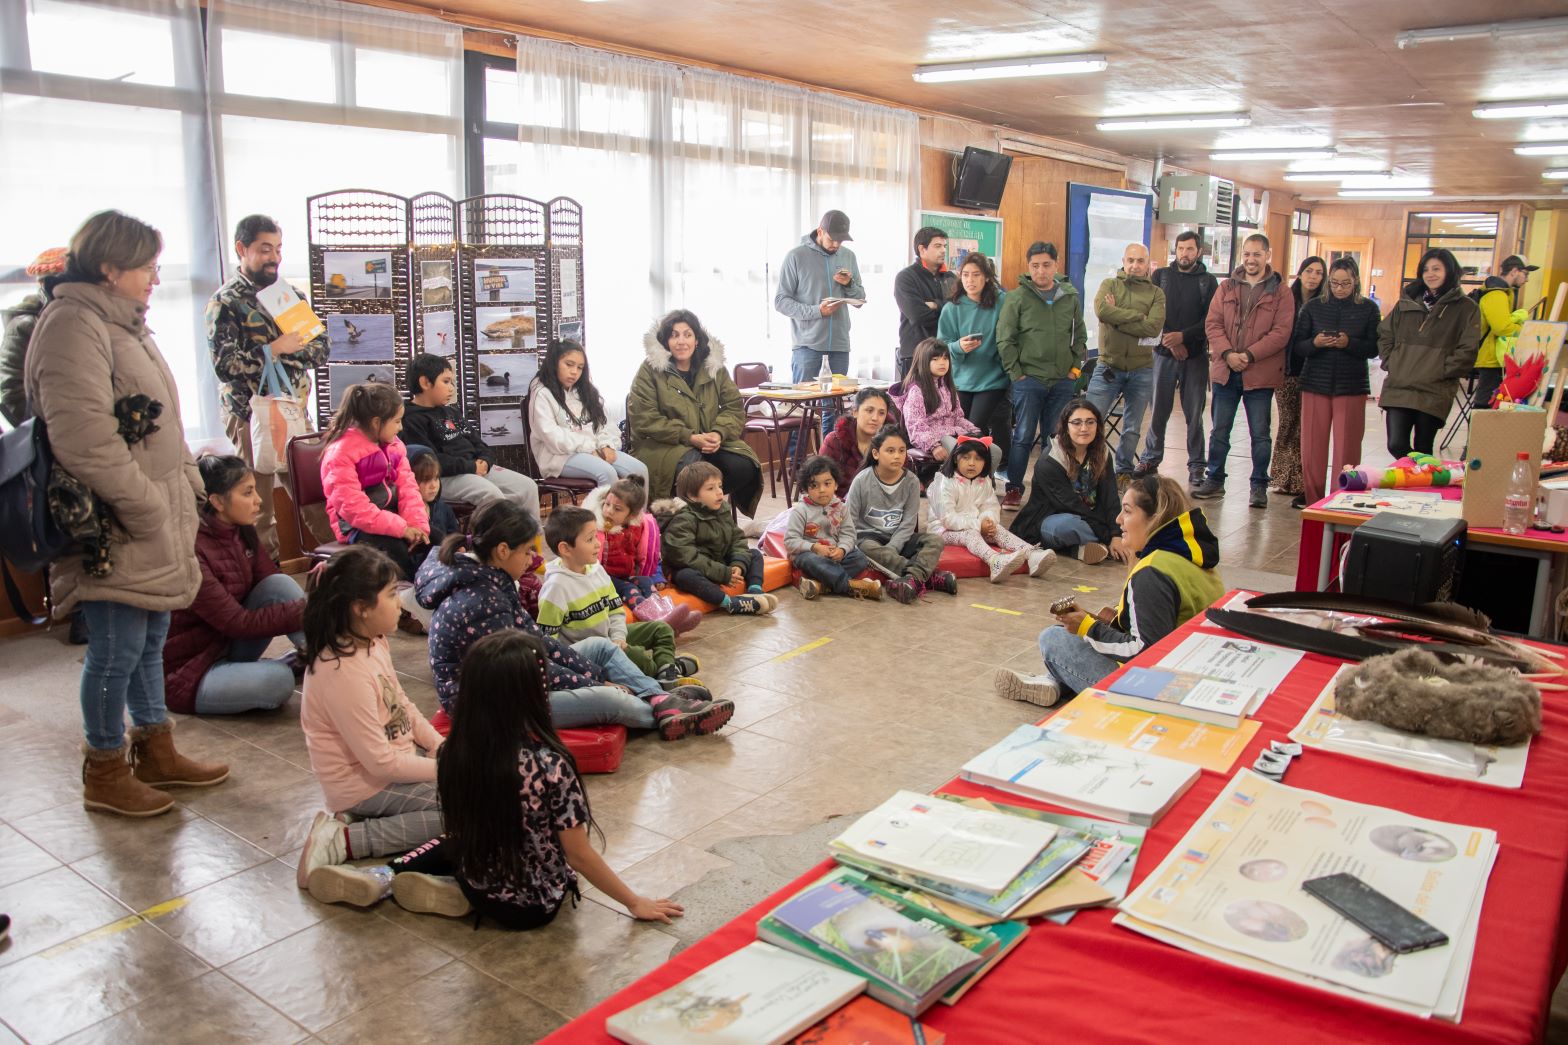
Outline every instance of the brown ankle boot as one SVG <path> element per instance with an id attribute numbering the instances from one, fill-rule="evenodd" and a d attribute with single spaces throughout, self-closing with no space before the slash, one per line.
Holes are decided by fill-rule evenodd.
<path id="1" fill-rule="evenodd" d="M 853 579 L 849 581 L 851 592 L 856 598 L 875 600 L 881 600 L 883 588 L 879 580 L 872 578 L 867 579 Z"/>
<path id="2" fill-rule="evenodd" d="M 223 782 L 230 772 L 226 764 L 197 762 L 180 755 L 173 745 L 172 736 L 173 722 L 166 721 L 155 725 L 132 727 L 131 763 L 137 780 L 156 787 L 171 786 L 210 786 Z"/>
<path id="3" fill-rule="evenodd" d="M 83 804 L 87 809 L 108 812 L 130 817 L 149 817 L 168 812 L 175 805 L 172 798 L 136 779 L 126 758 L 126 750 L 123 745 L 112 749 L 97 749 L 84 746 L 83 781 Z"/>

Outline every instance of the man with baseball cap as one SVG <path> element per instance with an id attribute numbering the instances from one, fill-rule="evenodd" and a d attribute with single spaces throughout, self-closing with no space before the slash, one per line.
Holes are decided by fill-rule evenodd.
<path id="1" fill-rule="evenodd" d="M 1518 335 L 1525 317 L 1524 313 L 1515 309 L 1517 290 L 1525 285 L 1530 273 L 1540 268 L 1519 255 L 1510 255 L 1503 260 L 1496 275 L 1487 277 L 1476 299 L 1482 314 L 1483 337 L 1478 353 L 1474 372 L 1475 380 L 1472 402 L 1473 409 L 1488 409 L 1504 375 L 1503 362 L 1497 350 L 1496 339 Z"/>
<path id="2" fill-rule="evenodd" d="M 835 375 L 847 373 L 849 356 L 850 306 L 859 307 L 866 299 L 854 253 L 844 244 L 851 241 L 849 217 L 841 210 L 829 210 L 823 215 L 818 227 L 802 237 L 801 243 L 788 252 L 781 267 L 774 309 L 791 319 L 793 349 L 791 362 L 792 380 L 798 383 L 816 378 L 825 357 Z M 824 437 L 831 431 L 837 414 L 826 407 L 822 412 L 822 430 Z"/>

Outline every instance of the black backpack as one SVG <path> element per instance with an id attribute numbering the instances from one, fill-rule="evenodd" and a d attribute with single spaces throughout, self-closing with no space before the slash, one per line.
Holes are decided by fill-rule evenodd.
<path id="1" fill-rule="evenodd" d="M 46 428 L 42 418 L 34 417 L 0 436 L 0 559 L 23 572 L 37 572 L 72 548 L 74 542 L 56 523 L 50 510 L 47 493 L 50 475 L 54 465 Z M 24 610 L 21 597 L 7 569 L 0 567 L 7 593 L 18 615 L 28 620 L 38 619 Z"/>

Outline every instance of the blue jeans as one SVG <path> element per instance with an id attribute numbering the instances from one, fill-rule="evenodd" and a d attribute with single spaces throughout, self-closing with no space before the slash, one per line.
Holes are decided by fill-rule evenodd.
<path id="1" fill-rule="evenodd" d="M 592 480 L 599 486 L 608 486 L 619 478 L 640 475 L 646 483 L 648 472 L 644 464 L 629 454 L 618 451 L 614 462 L 608 462 L 595 454 L 577 453 L 569 456 L 561 467 L 560 476 L 564 478 L 580 478 Z"/>
<path id="2" fill-rule="evenodd" d="M 1207 479 L 1223 483 L 1226 477 L 1225 462 L 1230 451 L 1232 430 L 1239 405 L 1244 405 L 1251 444 L 1252 472 L 1250 484 L 1253 488 L 1265 488 L 1269 481 L 1269 466 L 1272 448 L 1270 429 L 1275 389 L 1269 388 L 1243 390 L 1243 374 L 1232 371 L 1226 384 L 1212 383 L 1211 432 L 1209 447 Z"/>
<path id="3" fill-rule="evenodd" d="M 80 697 L 86 741 L 91 748 L 109 750 L 123 746 L 127 709 L 135 726 L 157 725 L 166 719 L 162 652 L 170 622 L 170 613 L 143 610 L 117 602 L 84 600 L 79 605 L 88 628 L 89 639 L 80 680 Z"/>
<path id="4" fill-rule="evenodd" d="M 1064 696 L 1071 697 L 1097 684 L 1107 675 L 1119 667 L 1119 662 L 1096 651 L 1081 637 L 1068 631 L 1064 626 L 1055 625 L 1042 632 L 1037 641 L 1048 672 L 1056 681 Z"/>
<path id="5" fill-rule="evenodd" d="M 826 357 L 834 374 L 847 373 L 849 357 L 849 351 L 826 351 L 806 346 L 797 345 L 792 348 L 791 367 L 792 380 L 796 382 L 813 381 L 817 379 L 823 358 Z M 821 414 L 821 433 L 824 438 L 830 434 L 838 416 L 838 399 L 820 400 Z M 795 434 L 792 430 L 789 449 L 793 454 Z"/>
<path id="6" fill-rule="evenodd" d="M 573 649 L 602 669 L 611 682 L 627 687 L 638 697 L 650 697 L 664 692 L 658 683 L 641 672 L 615 643 L 607 638 L 595 636 L 572 643 Z"/>
<path id="7" fill-rule="evenodd" d="M 552 724 L 557 728 L 576 728 L 589 726 L 618 724 L 637 729 L 652 729 L 654 725 L 653 712 L 647 701 L 611 686 L 603 685 L 572 690 L 552 691 L 548 696 Z"/>
<path id="8" fill-rule="evenodd" d="M 1023 489 L 1029 456 L 1037 440 L 1043 447 L 1049 444 L 1055 432 L 1061 410 L 1074 395 L 1074 382 L 1068 379 L 1060 379 L 1049 383 L 1027 376 L 1011 384 L 1010 392 L 1014 424 L 1007 468 L 1007 489 L 1019 491 Z"/>
<path id="9" fill-rule="evenodd" d="M 292 669 L 282 661 L 260 659 L 273 637 L 232 639 L 225 657 L 212 665 L 199 682 L 195 697 L 195 711 L 199 714 L 233 714 L 251 710 L 274 710 L 289 699 L 296 687 Z M 296 582 L 286 574 L 278 573 L 264 579 L 254 587 L 244 601 L 244 606 L 250 610 L 302 600 L 306 597 Z M 289 641 L 297 648 L 304 648 L 303 632 L 288 633 Z"/>
<path id="10" fill-rule="evenodd" d="M 1096 367 L 1085 393 L 1088 400 L 1104 415 L 1108 415 L 1118 395 L 1124 399 L 1122 417 L 1115 455 L 1115 465 L 1118 475 L 1129 475 L 1135 470 L 1144 414 L 1148 407 L 1154 391 L 1154 371 L 1152 366 L 1131 370 L 1114 369 L 1103 364 Z"/>
<path id="11" fill-rule="evenodd" d="M 870 561 L 858 547 L 849 550 L 841 561 L 836 561 L 814 552 L 801 553 L 794 557 L 793 564 L 805 576 L 820 582 L 835 594 L 844 595 L 850 592 L 849 582 L 870 567 Z"/>
<path id="12" fill-rule="evenodd" d="M 1093 529 L 1083 517 L 1072 513 L 1061 513 L 1048 516 L 1041 521 L 1040 528 L 1041 539 L 1040 543 L 1042 548 L 1057 551 L 1069 551 L 1087 543 L 1098 542 L 1099 538 Z"/>

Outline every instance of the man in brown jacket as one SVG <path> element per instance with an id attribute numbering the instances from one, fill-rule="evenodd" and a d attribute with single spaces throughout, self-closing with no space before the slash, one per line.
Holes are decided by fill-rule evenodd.
<path id="1" fill-rule="evenodd" d="M 1209 347 L 1212 390 L 1211 431 L 1206 478 L 1191 491 L 1195 498 L 1213 498 L 1223 495 L 1226 463 L 1237 406 L 1245 404 L 1253 467 L 1250 484 L 1249 506 L 1266 508 L 1269 463 L 1272 449 L 1270 431 L 1273 394 L 1283 381 L 1284 353 L 1294 326 L 1294 298 L 1288 285 L 1272 268 L 1268 237 L 1256 232 L 1243 240 L 1241 264 L 1220 286 L 1212 299 L 1205 324 Z"/>

